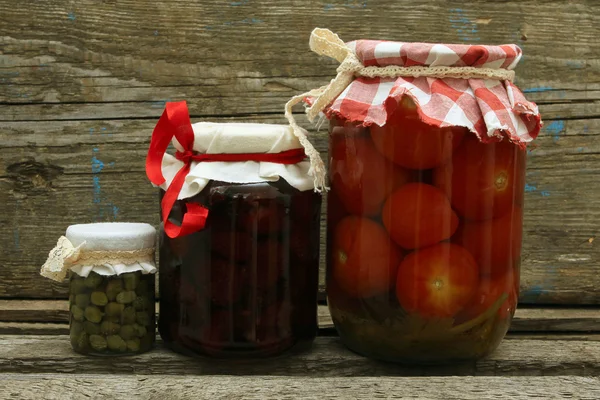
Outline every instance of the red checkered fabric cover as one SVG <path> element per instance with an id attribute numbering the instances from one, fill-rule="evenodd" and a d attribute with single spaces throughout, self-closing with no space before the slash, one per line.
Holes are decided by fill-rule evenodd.
<path id="1" fill-rule="evenodd" d="M 512 82 L 484 79 L 428 78 L 424 77 L 374 78 L 357 77 L 324 112 L 329 115 L 333 114 L 367 126 L 373 123 L 382 126 L 386 123 L 388 114 L 395 108 L 398 100 L 405 95 L 410 96 L 418 106 L 420 116 L 426 123 L 437 126 L 465 126 L 485 142 L 508 136 L 510 140 L 523 146 L 538 135 L 542 123 L 536 104 L 527 100 L 522 93 Z M 494 68 L 514 69 L 521 56 L 521 49 L 515 45 L 490 46 L 393 42 L 369 40 L 358 40 L 347 44 L 365 66 L 440 66 Z"/>

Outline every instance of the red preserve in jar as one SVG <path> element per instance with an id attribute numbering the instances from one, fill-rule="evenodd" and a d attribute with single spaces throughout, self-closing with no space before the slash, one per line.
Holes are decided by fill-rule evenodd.
<path id="1" fill-rule="evenodd" d="M 310 344 L 317 333 L 317 302 L 319 247 L 319 227 L 321 196 L 315 191 L 314 178 L 307 174 L 313 163 L 305 157 L 305 150 L 290 127 L 281 125 L 197 123 L 191 126 L 184 103 L 170 103 L 154 131 L 147 164 L 147 171 L 151 181 L 161 187 L 161 225 L 159 248 L 159 280 L 160 298 L 159 331 L 164 342 L 173 349 L 182 353 L 225 358 L 274 356 L 296 345 Z M 176 157 L 163 154 L 173 135 Z M 164 174 L 164 182 L 156 174 L 156 168 Z M 321 159 L 311 146 L 309 153 Z"/>
<path id="2" fill-rule="evenodd" d="M 516 45 L 494 46 L 449 45 L 359 40 L 346 45 L 330 32 L 316 29 L 310 42 L 314 51 L 337 58 L 342 64 L 338 77 L 319 96 L 310 98 L 309 117 L 322 110 L 330 118 L 329 179 L 331 189 L 328 199 L 328 219 L 327 278 L 328 307 L 343 343 L 358 353 L 378 359 L 399 362 L 430 363 L 477 359 L 493 351 L 507 332 L 517 303 L 521 247 L 526 145 L 538 135 L 541 123 L 536 104 L 527 101 L 511 81 L 512 71 L 522 53 Z"/>

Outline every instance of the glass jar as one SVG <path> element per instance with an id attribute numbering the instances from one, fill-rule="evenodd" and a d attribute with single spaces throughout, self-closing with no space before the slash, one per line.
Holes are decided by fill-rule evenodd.
<path id="1" fill-rule="evenodd" d="M 72 347 L 76 352 L 87 355 L 125 355 L 141 353 L 152 349 L 155 339 L 155 253 L 156 231 L 151 225 L 143 223 L 93 223 L 71 225 L 50 252 L 48 258 L 42 267 L 40 275 L 61 283 L 69 274 L 69 311 L 70 339 Z"/>
<path id="2" fill-rule="evenodd" d="M 81 354 L 100 355 L 124 355 L 141 353 L 152 349 L 155 339 L 155 275 L 137 271 L 114 276 L 103 276 L 92 271 L 86 278 L 73 273 L 70 278 L 70 338 L 73 349 Z"/>
<path id="3" fill-rule="evenodd" d="M 477 359 L 493 351 L 507 332 L 516 307 L 519 283 L 525 163 L 525 150 L 505 139 L 484 144 L 464 127 L 435 127 L 421 122 L 415 105 L 408 96 L 404 96 L 383 127 L 373 124 L 370 128 L 333 118 L 330 125 L 329 172 L 331 191 L 328 197 L 327 289 L 329 310 L 343 343 L 355 352 L 378 359 L 399 362 L 433 363 Z"/>
<path id="4" fill-rule="evenodd" d="M 315 337 L 317 330 L 317 290 L 318 284 L 320 212 L 321 195 L 312 191 L 299 191 L 282 180 L 272 183 L 238 184 L 212 181 L 197 195 L 176 202 L 169 215 L 169 221 L 177 225 L 181 225 L 186 206 L 192 203 L 202 204 L 210 210 L 203 230 L 184 236 L 171 238 L 161 229 L 159 248 L 159 275 L 160 297 L 159 331 L 164 342 L 176 351 L 192 355 L 206 355 L 216 357 L 259 357 L 274 356 L 296 345 L 309 344 Z"/>

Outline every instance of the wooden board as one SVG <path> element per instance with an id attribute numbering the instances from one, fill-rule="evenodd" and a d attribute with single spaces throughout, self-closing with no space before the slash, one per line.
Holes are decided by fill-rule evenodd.
<path id="1" fill-rule="evenodd" d="M 533 397 L 545 399 L 557 399 L 570 398 L 594 400 L 600 397 L 600 378 L 571 376 L 549 377 L 342 377 L 329 378 L 315 377 L 304 378 L 276 376 L 243 377 L 237 376 L 201 376 L 187 377 L 138 375 L 134 376 L 112 375 L 89 375 L 75 374 L 71 375 L 41 374 L 24 375 L 18 374 L 0 374 L 0 394 L 1 398 L 37 399 L 62 398 L 67 392 L 71 399 L 99 398 L 104 399 L 189 399 L 193 398 L 228 399 L 348 399 L 413 398 L 425 399 L 440 398 L 448 399 L 453 398 L 477 400 L 484 398 L 505 399 L 529 399 Z"/>
<path id="2" fill-rule="evenodd" d="M 40 330 L 44 332 L 55 333 L 64 333 L 68 332 L 66 324 L 69 320 L 68 303 L 64 300 L 0 300 L 0 334 L 5 333 L 41 334 Z M 518 308 L 510 328 L 510 332 L 600 332 L 600 309 L 564 308 Z M 321 334 L 336 334 L 327 305 L 318 305 L 318 321 Z M 42 325 L 28 325 L 32 323 L 42 323 Z"/>
<path id="3" fill-rule="evenodd" d="M 0 297 L 65 298 L 66 286 L 44 280 L 36 273 L 58 237 L 70 223 L 119 220 L 158 222 L 156 194 L 145 178 L 143 164 L 150 133 L 167 100 L 188 99 L 193 120 L 280 122 L 283 104 L 290 96 L 328 82 L 335 72 L 335 62 L 309 53 L 308 36 L 314 26 L 328 27 L 348 40 L 362 37 L 443 42 L 497 43 L 514 42 L 522 47 L 525 55 L 517 71 L 517 84 L 538 104 L 547 123 L 535 149 L 529 154 L 521 302 L 528 304 L 600 304 L 600 278 L 597 273 L 600 250 L 596 238 L 600 221 L 599 181 L 600 166 L 600 44 L 597 40 L 600 23 L 600 3 L 592 1 L 482 1 L 449 8 L 442 2 L 416 0 L 408 3 L 365 1 L 333 1 L 278 2 L 276 9 L 267 1 L 212 2 L 91 1 L 36 1 L 16 8 L 11 0 L 0 0 L 0 202 L 5 210 L 0 216 L 0 289 Z M 312 136 L 319 149 L 325 151 L 327 137 L 322 133 Z"/>
<path id="4" fill-rule="evenodd" d="M 67 374 L 75 372 L 85 374 L 111 373 L 116 374 L 142 373 L 149 375 L 270 375 L 284 376 L 355 377 L 446 375 L 527 376 L 569 375 L 592 376 L 600 375 L 600 340 L 560 340 L 559 336 L 549 339 L 525 339 L 505 340 L 494 354 L 481 361 L 437 366 L 405 366 L 374 361 L 351 352 L 342 345 L 337 337 L 320 337 L 316 339 L 311 349 L 301 353 L 284 355 L 265 362 L 260 360 L 252 361 L 223 361 L 186 357 L 166 349 L 159 342 L 153 351 L 136 356 L 126 357 L 87 357 L 76 354 L 71 349 L 68 336 L 28 336 L 0 335 L 0 370 L 4 373 L 46 373 Z"/>

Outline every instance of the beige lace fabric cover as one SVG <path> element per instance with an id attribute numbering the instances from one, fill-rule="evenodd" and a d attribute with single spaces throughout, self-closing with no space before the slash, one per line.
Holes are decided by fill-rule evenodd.
<path id="1" fill-rule="evenodd" d="M 150 248 L 128 251 L 85 251 L 85 242 L 75 247 L 65 236 L 61 236 L 56 245 L 50 252 L 46 261 L 41 269 L 40 275 L 58 282 L 63 281 L 66 277 L 68 272 L 71 271 L 85 278 L 92 271 L 104 276 L 120 275 L 124 273 L 140 271 L 144 274 L 155 273 L 157 269 L 154 260 L 155 248 Z"/>

